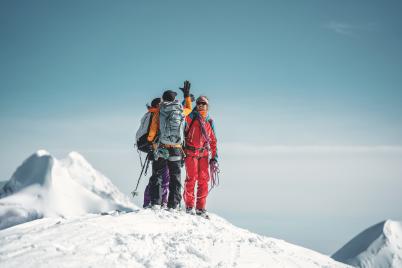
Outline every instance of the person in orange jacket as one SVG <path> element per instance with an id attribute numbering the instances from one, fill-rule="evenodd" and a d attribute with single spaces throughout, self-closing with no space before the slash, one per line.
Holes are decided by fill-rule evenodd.
<path id="1" fill-rule="evenodd" d="M 209 217 L 206 211 L 206 200 L 208 193 L 208 183 L 210 179 L 210 171 L 209 166 L 214 161 L 217 162 L 218 157 L 217 152 L 217 141 L 215 133 L 214 123 L 208 112 L 209 102 L 208 98 L 204 96 L 200 96 L 196 101 L 196 108 L 186 117 L 185 140 L 185 152 L 186 156 L 185 161 L 186 173 L 185 188 L 183 196 L 184 198 L 187 213 L 194 214 L 194 202 L 196 207 L 195 213 L 208 219 Z M 198 184 L 197 189 L 197 197 L 195 203 L 194 192 L 196 182 Z"/>
<path id="2" fill-rule="evenodd" d="M 166 165 L 163 171 L 162 176 L 162 207 L 167 207 L 168 196 L 169 190 L 169 171 L 167 165 Z M 152 114 L 151 118 L 151 122 L 153 117 L 159 112 L 159 107 L 161 102 L 161 98 L 156 98 L 152 100 L 151 105 L 146 108 L 148 108 L 148 112 Z M 148 208 L 152 205 L 150 204 L 151 200 L 149 188 L 150 188 L 149 184 L 145 187 L 144 193 L 144 197 L 143 208 Z"/>
<path id="3" fill-rule="evenodd" d="M 176 142 L 168 143 L 164 140 L 164 135 L 163 130 L 160 129 L 160 125 L 167 122 L 162 122 L 161 112 L 164 107 L 173 106 L 178 107 L 182 113 L 181 117 L 184 117 L 191 113 L 192 109 L 191 105 L 190 88 L 191 84 L 187 81 L 185 81 L 182 90 L 184 94 L 185 102 L 184 109 L 176 99 L 177 93 L 173 91 L 168 90 L 163 93 L 162 100 L 159 110 L 152 119 L 147 141 L 152 144 L 155 152 L 154 155 L 155 159 L 152 163 L 152 175 L 149 181 L 149 186 L 151 201 L 151 205 L 153 209 L 159 209 L 161 204 L 162 180 L 163 170 L 166 165 L 168 166 L 170 179 L 169 186 L 169 192 L 167 208 L 175 210 L 181 201 L 181 172 L 183 152 L 182 144 L 183 140 L 177 140 Z"/>

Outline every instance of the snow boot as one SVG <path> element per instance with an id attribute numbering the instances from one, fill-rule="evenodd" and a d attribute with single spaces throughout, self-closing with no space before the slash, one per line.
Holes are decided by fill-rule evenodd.
<path id="1" fill-rule="evenodd" d="M 180 210 L 177 208 L 168 208 L 167 210 L 170 212 L 177 212 Z"/>
<path id="2" fill-rule="evenodd" d="M 151 208 L 152 210 L 157 211 L 161 209 L 161 206 L 156 204 L 154 205 L 152 205 Z"/>
<path id="3" fill-rule="evenodd" d="M 196 215 L 197 215 L 206 219 L 210 219 L 209 215 L 207 213 L 206 209 L 196 209 Z"/>
<path id="4" fill-rule="evenodd" d="M 191 215 L 195 215 L 195 212 L 193 208 L 191 207 L 187 207 L 186 209 L 186 213 Z"/>

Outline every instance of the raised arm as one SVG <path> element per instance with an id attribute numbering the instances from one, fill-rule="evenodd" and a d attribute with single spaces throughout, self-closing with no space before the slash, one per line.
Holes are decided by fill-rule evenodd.
<path id="1" fill-rule="evenodd" d="M 191 83 L 187 80 L 183 82 L 185 83 L 184 84 L 182 88 L 179 89 L 182 90 L 184 96 L 185 102 L 185 104 L 183 108 L 183 112 L 185 116 L 189 115 L 191 113 L 192 109 L 192 103 L 191 99 L 190 92 Z"/>
<path id="2" fill-rule="evenodd" d="M 192 97 L 188 96 L 186 97 L 185 98 L 185 104 L 183 108 L 183 112 L 185 116 L 189 115 L 192 111 L 192 103 L 191 98 Z"/>

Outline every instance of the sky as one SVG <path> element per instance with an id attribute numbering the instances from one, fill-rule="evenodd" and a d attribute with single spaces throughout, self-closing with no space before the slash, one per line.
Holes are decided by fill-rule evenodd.
<path id="1" fill-rule="evenodd" d="M 387 218 L 402 220 L 401 197 L 398 191 L 402 186 L 402 22 L 400 1 L 361 0 L 249 1 L 38 1 L 0 0 L 0 180 L 8 180 L 19 164 L 32 153 L 43 147 L 60 159 L 73 150 L 80 152 L 99 170 L 109 177 L 123 192 L 129 194 L 139 175 L 138 155 L 133 147 L 134 135 L 147 103 L 167 89 L 177 90 L 186 79 L 192 82 L 191 90 L 195 95 L 206 94 L 210 99 L 210 112 L 215 121 L 220 147 L 221 185 L 210 194 L 208 209 L 227 218 L 236 224 L 256 232 L 285 240 L 328 254 L 333 253 L 351 238 L 365 228 Z M 139 187 L 145 187 L 147 177 Z"/>

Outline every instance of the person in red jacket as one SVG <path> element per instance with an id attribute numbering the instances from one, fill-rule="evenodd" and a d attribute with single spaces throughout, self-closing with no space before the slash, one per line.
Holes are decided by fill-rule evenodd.
<path id="1" fill-rule="evenodd" d="M 217 161 L 217 141 L 213 121 L 208 113 L 209 102 L 207 96 L 200 96 L 196 101 L 196 106 L 190 114 L 186 117 L 185 140 L 185 147 L 184 151 L 186 156 L 185 160 L 186 174 L 185 187 L 183 197 L 186 207 L 186 212 L 190 214 L 194 214 L 194 202 L 196 208 L 195 213 L 206 218 L 209 218 L 206 210 L 206 200 L 208 193 L 208 183 L 210 179 L 209 166 L 212 161 Z M 197 182 L 197 188 L 196 201 L 194 194 L 194 189 Z"/>

